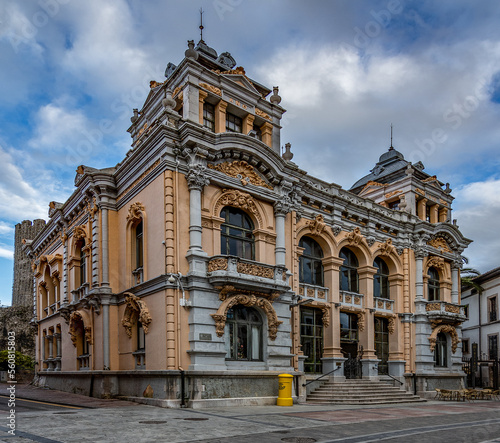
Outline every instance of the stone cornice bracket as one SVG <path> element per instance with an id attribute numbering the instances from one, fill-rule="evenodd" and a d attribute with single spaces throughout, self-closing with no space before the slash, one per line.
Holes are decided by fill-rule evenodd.
<path id="1" fill-rule="evenodd" d="M 364 238 L 361 232 L 359 227 L 356 227 L 356 228 L 346 236 L 347 240 L 350 245 L 358 245 L 362 242 Z"/>
<path id="2" fill-rule="evenodd" d="M 393 245 L 392 239 L 388 238 L 384 243 L 381 243 L 379 247 L 380 255 L 390 256 L 395 250 L 395 248 Z"/>
<path id="3" fill-rule="evenodd" d="M 326 226 L 326 224 L 324 220 L 324 218 L 321 214 L 317 214 L 314 220 L 307 220 L 306 225 L 310 230 L 313 235 L 320 235 L 324 230 Z"/>

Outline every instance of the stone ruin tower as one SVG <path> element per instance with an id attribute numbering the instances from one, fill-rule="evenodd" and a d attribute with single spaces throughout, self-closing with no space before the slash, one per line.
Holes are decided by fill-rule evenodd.
<path id="1" fill-rule="evenodd" d="M 23 250 L 23 239 L 31 240 L 35 238 L 45 226 L 45 221 L 41 219 L 37 219 L 32 222 L 29 220 L 25 220 L 15 226 L 14 270 L 13 281 L 12 302 L 12 306 L 33 306 L 33 274 L 30 260 Z"/>

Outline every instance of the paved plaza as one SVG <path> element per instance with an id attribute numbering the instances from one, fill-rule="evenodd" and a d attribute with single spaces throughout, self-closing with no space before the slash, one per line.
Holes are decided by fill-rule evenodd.
<path id="1" fill-rule="evenodd" d="M 479 401 L 468 403 L 430 401 L 425 403 L 396 405 L 356 406 L 295 405 L 291 407 L 266 406 L 213 408 L 200 410 L 184 409 L 167 409 L 116 400 L 105 400 L 27 386 L 18 386 L 16 393 L 16 436 L 9 435 L 5 388 L 2 384 L 1 395 L 2 405 L 0 413 L 0 441 L 10 443 L 40 442 L 44 443 L 69 442 L 124 442 L 202 442 L 206 443 L 253 442 L 265 443 L 284 442 L 306 443 L 321 442 L 368 442 L 375 441 L 398 442 L 500 442 L 500 401 Z"/>

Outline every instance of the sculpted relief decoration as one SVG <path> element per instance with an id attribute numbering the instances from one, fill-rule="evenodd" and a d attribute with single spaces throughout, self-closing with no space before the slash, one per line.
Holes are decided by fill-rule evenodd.
<path id="1" fill-rule="evenodd" d="M 152 318 L 147 307 L 146 303 L 140 299 L 135 295 L 131 293 L 125 293 L 126 307 L 121 323 L 124 327 L 129 338 L 133 337 L 132 336 L 132 326 L 137 320 L 141 322 L 146 335 L 149 331 L 149 326 L 152 321 Z M 133 318 L 136 314 L 137 318 L 134 322 Z"/>
<path id="2" fill-rule="evenodd" d="M 255 201 L 251 195 L 246 193 L 241 192 L 237 190 L 224 189 L 222 195 L 219 199 L 216 205 L 215 209 L 215 213 L 218 215 L 222 206 L 232 206 L 249 212 L 255 216 L 262 227 L 263 223 L 262 218 L 257 208 Z"/>
<path id="3" fill-rule="evenodd" d="M 250 294 L 246 295 L 244 293 L 226 298 L 220 306 L 216 313 L 211 315 L 216 324 L 216 333 L 218 337 L 222 337 L 224 334 L 224 330 L 227 318 L 227 313 L 229 309 L 236 305 L 240 304 L 248 307 L 255 306 L 262 309 L 266 314 L 268 321 L 268 326 L 269 338 L 274 341 L 276 339 L 278 326 L 283 322 L 278 320 L 277 315 L 270 301 L 266 299 Z"/>
<path id="4" fill-rule="evenodd" d="M 321 214 L 320 214 L 315 217 L 315 220 L 310 220 L 306 222 L 306 226 L 310 229 L 312 234 L 316 235 L 320 235 L 323 231 L 326 225 L 324 218 Z"/>
<path id="5" fill-rule="evenodd" d="M 142 219 L 143 212 L 145 211 L 145 207 L 139 202 L 134 202 L 136 203 L 131 204 L 129 208 L 129 211 L 127 217 L 127 221 L 138 221 Z"/>
<path id="6" fill-rule="evenodd" d="M 249 183 L 253 185 L 258 186 L 264 187 L 270 189 L 274 188 L 268 184 L 255 172 L 254 168 L 245 161 L 233 161 L 232 163 L 226 162 L 215 165 L 208 164 L 208 168 L 216 170 L 221 172 L 230 177 L 236 178 L 240 179 L 241 183 L 245 186 Z"/>
<path id="7" fill-rule="evenodd" d="M 441 252 L 451 252 L 451 250 L 448 245 L 448 244 L 444 238 L 440 237 L 428 241 L 427 244 L 437 249 Z"/>
<path id="8" fill-rule="evenodd" d="M 359 245 L 362 241 L 364 237 L 362 235 L 359 227 L 356 227 L 352 232 L 347 235 L 347 239 L 350 245 Z"/>
<path id="9" fill-rule="evenodd" d="M 431 352 L 434 352 L 436 344 L 437 339 L 437 335 L 441 332 L 449 334 L 451 336 L 452 344 L 452 353 L 456 352 L 459 341 L 458 335 L 455 326 L 444 324 L 446 325 L 440 325 L 434 328 L 429 338 L 428 339 L 430 343 L 430 348 Z"/>

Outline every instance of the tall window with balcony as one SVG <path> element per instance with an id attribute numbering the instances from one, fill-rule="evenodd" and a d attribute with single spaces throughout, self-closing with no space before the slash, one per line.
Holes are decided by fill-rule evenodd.
<path id="1" fill-rule="evenodd" d="M 375 317 L 374 322 L 375 335 L 374 339 L 375 345 L 375 349 L 377 357 L 380 360 L 378 364 L 378 374 L 388 374 L 389 344 L 389 339 L 388 320 L 385 318 Z"/>
<path id="2" fill-rule="evenodd" d="M 226 114 L 226 132 L 230 132 L 241 133 L 242 131 L 242 119 L 239 117 L 235 115 L 228 112 Z"/>
<path id="3" fill-rule="evenodd" d="M 430 267 L 428 271 L 428 301 L 440 301 L 440 288 L 439 275 L 438 271 L 434 268 Z"/>
<path id="4" fill-rule="evenodd" d="M 132 258 L 132 264 L 134 280 L 135 284 L 139 284 L 143 282 L 144 249 L 143 234 L 143 222 L 141 219 L 135 226 L 133 230 L 134 234 L 133 238 L 134 242 L 134 249 L 133 247 L 134 255 Z"/>
<path id="5" fill-rule="evenodd" d="M 339 255 L 344 261 L 340 269 L 340 290 L 345 291 L 357 293 L 359 292 L 359 283 L 358 270 L 359 264 L 354 252 L 344 246 L 341 250 Z"/>
<path id="6" fill-rule="evenodd" d="M 389 270 L 388 266 L 382 258 L 378 257 L 374 260 L 373 266 L 378 270 L 374 277 L 374 297 L 390 299 L 389 278 Z"/>
<path id="7" fill-rule="evenodd" d="M 304 248 L 303 254 L 299 257 L 299 282 L 319 286 L 324 286 L 324 276 L 322 260 L 323 258 L 323 251 L 320 245 L 312 238 L 305 236 L 299 240 L 299 247 Z"/>
<path id="8" fill-rule="evenodd" d="M 136 349 L 133 354 L 135 358 L 135 365 L 136 369 L 145 369 L 146 365 L 145 360 L 145 332 L 142 324 L 138 319 L 136 327 Z"/>
<path id="9" fill-rule="evenodd" d="M 79 286 L 81 286 L 86 283 L 87 283 L 87 263 L 86 248 L 85 239 L 80 239 L 77 246 L 79 255 Z"/>
<path id="10" fill-rule="evenodd" d="M 447 339 L 444 333 L 441 332 L 437 335 L 435 348 L 434 353 L 434 362 L 436 367 L 448 367 L 447 360 Z"/>
<path id="11" fill-rule="evenodd" d="M 245 212 L 239 209 L 231 207 L 224 207 L 219 216 L 225 220 L 221 227 L 221 255 L 232 255 L 251 260 L 255 260 L 255 243 L 253 231 L 254 227 L 252 220 Z"/>
<path id="12" fill-rule="evenodd" d="M 498 358 L 498 334 L 493 334 L 495 335 L 488 335 L 488 357 L 491 361 Z"/>
<path id="13" fill-rule="evenodd" d="M 488 305 L 488 318 L 489 322 L 493 322 L 498 320 L 497 297 L 496 295 L 488 298 L 487 307 Z"/>
<path id="14" fill-rule="evenodd" d="M 226 347 L 226 359 L 238 361 L 263 361 L 262 330 L 262 319 L 258 311 L 254 308 L 237 305 L 227 311 L 227 318 L 225 327 Z"/>
<path id="15" fill-rule="evenodd" d="M 304 371 L 308 373 L 322 373 L 322 364 L 321 359 L 323 356 L 323 330 L 322 311 L 317 308 L 300 307 L 300 317 L 301 349 L 306 358 L 304 362 Z"/>
<path id="16" fill-rule="evenodd" d="M 215 108 L 212 104 L 205 102 L 203 105 L 203 125 L 207 128 L 212 131 L 215 131 Z"/>

